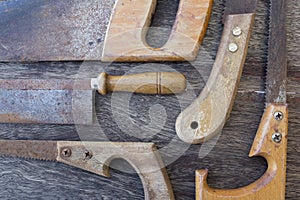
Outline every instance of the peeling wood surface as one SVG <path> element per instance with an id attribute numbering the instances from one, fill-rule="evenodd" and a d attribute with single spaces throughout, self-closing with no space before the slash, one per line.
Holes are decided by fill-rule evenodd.
<path id="1" fill-rule="evenodd" d="M 200 151 L 202 156 L 209 148 L 209 144 L 190 146 L 183 154 L 180 150 L 185 148 L 176 137 L 175 128 L 175 122 L 179 113 L 190 104 L 203 88 L 208 78 L 217 50 L 222 31 L 222 0 L 215 0 L 209 27 L 197 60 L 191 63 L 163 63 L 164 67 L 169 66 L 185 74 L 189 83 L 189 88 L 186 94 L 171 96 L 133 95 L 129 97 L 125 94 L 110 94 L 106 96 L 96 95 L 96 108 L 98 120 L 105 135 L 95 134 L 99 127 L 91 127 L 87 129 L 83 127 L 48 125 L 0 124 L 0 139 L 29 139 L 76 140 L 83 139 L 87 140 L 96 139 L 100 141 L 110 140 L 119 142 L 132 141 L 154 142 L 161 150 L 163 160 L 172 162 L 166 167 L 168 172 L 176 199 L 195 199 L 195 170 L 209 168 L 208 185 L 214 188 L 235 188 L 247 185 L 260 177 L 266 169 L 266 161 L 261 157 L 247 158 L 264 109 L 264 97 L 262 93 L 264 87 L 263 76 L 266 63 L 267 3 L 262 0 L 258 2 L 258 11 L 255 21 L 249 49 L 240 85 L 230 118 L 212 151 L 203 158 L 198 157 Z M 143 189 L 138 175 L 119 172 L 120 168 L 130 169 L 128 164 L 120 160 L 114 161 L 110 180 L 60 163 L 45 162 L 30 160 L 23 160 L 12 158 L 1 158 L 0 165 L 0 199 L 42 198 L 50 199 L 143 199 Z M 299 34 L 300 2 L 296 0 L 288 0 L 288 75 L 289 131 L 288 146 L 286 199 L 299 199 L 300 193 L 299 177 L 300 171 L 299 151 L 300 147 L 299 122 L 300 84 Z M 80 71 L 82 77 L 91 78 L 95 74 L 105 70 L 110 74 L 117 75 L 126 73 L 130 71 L 145 71 L 145 66 L 154 69 L 163 66 L 157 63 L 153 64 L 137 63 L 133 64 L 123 63 L 114 64 L 109 67 L 104 63 L 88 62 L 80 63 L 62 62 L 48 62 L 46 63 L 29 63 L 25 64 L 7 63 L 2 63 L 0 69 L 0 78 L 60 78 L 64 77 L 76 78 L 76 72 Z M 166 0 L 160 0 L 153 24 L 155 26 L 172 27 L 178 7 L 178 1 Z M 147 37 L 151 45 L 165 42 L 168 36 L 164 37 L 156 37 L 161 33 L 155 33 L 150 31 Z M 123 120 L 129 116 L 133 119 L 127 124 L 122 124 L 114 114 L 120 112 Z M 120 98 L 130 98 L 129 106 L 130 110 L 128 114 L 124 110 L 124 101 Z M 178 157 L 179 153 L 181 157 L 174 162 L 169 159 L 173 156 Z M 177 142 L 169 144 L 174 137 Z M 80 130 L 81 134 L 77 134 L 76 129 Z M 164 121 L 164 117 L 168 119 L 164 123 L 159 121 Z"/>

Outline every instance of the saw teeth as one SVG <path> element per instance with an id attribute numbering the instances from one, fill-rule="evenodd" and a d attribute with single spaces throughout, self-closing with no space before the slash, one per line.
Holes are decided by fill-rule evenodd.
<path id="1" fill-rule="evenodd" d="M 271 31 L 270 29 L 271 23 L 271 15 L 272 9 L 271 11 L 272 4 L 272 0 L 269 0 L 265 3 L 268 4 L 267 15 L 267 27 L 268 33 L 266 39 L 267 37 L 267 50 L 266 48 L 267 55 L 267 59 L 266 66 L 264 70 L 264 87 L 265 91 L 264 100 L 265 104 L 264 102 L 265 110 L 267 107 L 266 97 L 267 93 L 267 83 L 269 67 L 268 60 L 270 59 L 269 56 L 270 39 L 270 35 Z"/>
<path id="2" fill-rule="evenodd" d="M 9 155 L 4 154 L 0 154 L 0 157 L 5 158 L 9 157 L 28 160 L 43 161 L 45 161 L 52 162 L 57 160 L 45 159 L 47 158 L 41 158 L 35 157 L 35 158 L 33 157 L 25 156 Z"/>

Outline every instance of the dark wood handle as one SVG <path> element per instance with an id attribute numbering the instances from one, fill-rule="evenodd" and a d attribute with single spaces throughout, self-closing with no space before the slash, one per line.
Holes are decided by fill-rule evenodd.
<path id="1" fill-rule="evenodd" d="M 186 80 L 184 75 L 180 73 L 174 72 L 148 72 L 150 73 L 133 74 L 129 75 L 117 76 L 112 76 L 105 73 L 100 73 L 97 79 L 92 79 L 92 88 L 97 89 L 100 94 L 104 95 L 110 92 L 130 92 L 146 94 L 172 94 L 181 93 L 185 91 L 186 85 Z"/>

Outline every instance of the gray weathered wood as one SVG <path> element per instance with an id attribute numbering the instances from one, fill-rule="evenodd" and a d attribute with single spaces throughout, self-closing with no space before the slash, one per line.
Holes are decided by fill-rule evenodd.
<path id="1" fill-rule="evenodd" d="M 96 107 L 98 120 L 107 137 L 112 141 L 154 142 L 160 148 L 166 147 L 172 138 L 176 138 L 175 127 L 175 121 L 180 111 L 190 104 L 194 98 L 193 92 L 198 95 L 208 78 L 217 49 L 222 30 L 221 24 L 223 4 L 223 0 L 215 0 L 211 20 L 197 61 L 190 63 L 163 63 L 147 64 L 141 63 L 131 64 L 123 63 L 108 65 L 104 63 L 91 62 L 77 63 L 68 62 L 34 63 L 21 64 L 13 63 L 1 63 L 0 68 L 0 78 L 64 78 L 75 78 L 78 70 L 85 72 L 79 73 L 84 77 L 93 77 L 95 73 L 105 70 L 111 74 L 117 75 L 125 73 L 140 65 L 151 66 L 154 71 L 162 64 L 170 66 L 186 75 L 190 85 L 188 92 L 184 94 L 175 96 L 164 96 L 132 95 L 130 101 L 130 116 L 139 129 L 129 126 L 125 132 L 120 129 L 113 117 L 111 105 L 120 112 L 124 111 L 124 103 L 120 100 L 112 102 L 113 97 L 128 97 L 124 94 L 101 96 L 96 94 Z M 208 168 L 210 172 L 208 182 L 210 186 L 218 188 L 234 188 L 246 185 L 259 178 L 266 168 L 266 162 L 261 158 L 248 158 L 248 153 L 252 144 L 264 107 L 264 96 L 259 92 L 264 90 L 264 68 L 266 64 L 267 34 L 267 9 L 268 3 L 263 0 L 259 0 L 254 29 L 237 97 L 230 117 L 216 145 L 206 157 L 200 159 L 198 156 L 201 145 L 193 145 L 178 159 L 167 166 L 176 199 L 194 199 L 195 195 L 194 173 L 196 169 Z M 112 170 L 112 179 L 104 178 L 63 164 L 12 158 L 0 158 L 0 199 L 143 199 L 143 192 L 142 185 L 137 175 L 124 173 L 117 170 Z M 299 199 L 300 189 L 299 181 L 300 168 L 299 151 L 300 137 L 299 133 L 300 127 L 300 111 L 299 107 L 300 99 L 300 60 L 299 56 L 300 48 L 299 40 L 300 30 L 300 2 L 296 0 L 288 0 L 288 38 L 289 80 L 288 84 L 289 96 L 288 100 L 290 121 L 289 131 L 286 199 Z M 11 124 L 0 124 L 0 139 L 23 139 L 78 140 L 82 138 L 89 140 L 95 139 L 105 141 L 103 137 L 91 131 L 78 135 L 74 126 Z M 175 16 L 178 0 L 158 0 L 159 5 L 153 25 L 171 28 Z M 146 127 L 151 121 L 149 113 L 150 108 L 155 111 L 155 104 L 160 104 L 166 111 L 167 119 L 165 123 Z M 162 154 L 162 158 L 166 161 L 181 149 L 181 142 L 177 145 L 170 147 L 168 154 Z M 138 138 L 128 134 L 135 132 L 139 134 L 155 132 L 159 126 L 163 126 L 159 133 L 150 137 Z M 151 44 L 159 45 L 156 40 L 152 39 L 165 34 L 151 32 L 148 36 Z M 115 161 L 113 166 L 128 168 L 125 162 Z M 162 112 L 159 119 L 163 122 L 164 113 Z M 83 70 L 88 65 L 89 71 Z M 160 38 L 160 42 L 166 41 Z"/>

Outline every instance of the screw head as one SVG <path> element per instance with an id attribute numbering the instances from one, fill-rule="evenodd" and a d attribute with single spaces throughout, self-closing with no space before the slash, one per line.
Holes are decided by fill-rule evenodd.
<path id="1" fill-rule="evenodd" d="M 283 119 L 284 116 L 282 112 L 278 111 L 274 113 L 274 116 L 275 120 L 279 121 Z"/>
<path id="2" fill-rule="evenodd" d="M 277 143 L 280 143 L 282 139 L 282 134 L 277 132 L 272 135 L 272 140 Z"/>
<path id="3" fill-rule="evenodd" d="M 235 36 L 240 36 L 242 33 L 242 29 L 241 28 L 237 26 L 238 27 L 234 27 L 232 31 L 232 34 Z"/>
<path id="4" fill-rule="evenodd" d="M 230 52 L 235 53 L 238 49 L 238 47 L 236 43 L 230 43 L 228 48 Z"/>
<path id="5" fill-rule="evenodd" d="M 93 155 L 91 151 L 87 150 L 84 152 L 83 158 L 84 160 L 88 160 L 92 158 Z"/>
<path id="6" fill-rule="evenodd" d="M 61 155 L 64 157 L 70 157 L 72 154 L 72 152 L 70 148 L 63 148 L 61 152 Z"/>
<path id="7" fill-rule="evenodd" d="M 98 84 L 97 78 L 92 78 L 91 81 L 91 89 L 94 90 L 98 90 L 99 87 Z"/>

